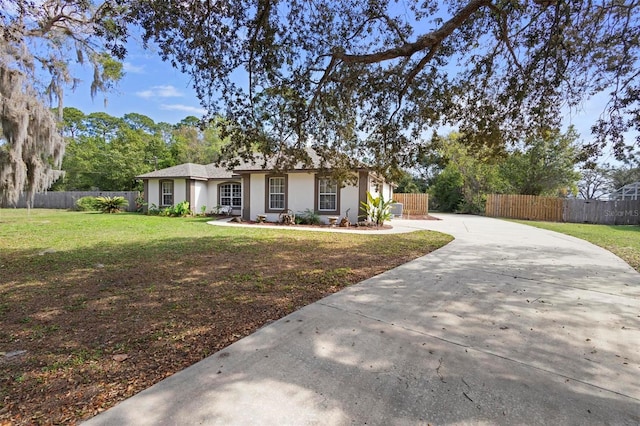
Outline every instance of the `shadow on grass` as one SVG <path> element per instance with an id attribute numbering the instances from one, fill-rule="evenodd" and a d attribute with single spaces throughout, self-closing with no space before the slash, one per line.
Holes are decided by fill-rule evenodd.
<path id="1" fill-rule="evenodd" d="M 137 392 L 249 334 L 261 326 L 340 289 L 426 253 L 448 242 L 449 238 L 440 234 L 423 232 L 393 236 L 337 236 L 294 232 L 280 233 L 276 230 L 237 230 L 233 229 L 199 237 L 155 239 L 142 244 L 126 242 L 100 242 L 81 249 L 46 251 L 47 247 L 9 251 L 0 254 L 0 319 L 3 325 L 0 335 L 0 352 L 25 350 L 26 354 L 5 365 L 7 373 L 2 379 L 0 419 L 62 422 L 87 416 Z M 127 355 L 125 362 L 114 361 L 113 355 Z M 209 219 L 194 218 L 184 222 L 198 224 Z"/>
<path id="2" fill-rule="evenodd" d="M 296 424 L 456 424 L 460 423 L 513 424 L 638 424 L 640 420 L 640 386 L 636 378 L 640 362 L 639 352 L 640 336 L 637 329 L 640 292 L 638 274 L 609 259 L 603 251 L 577 241 L 552 237 L 473 244 L 458 240 L 439 251 L 322 300 L 259 332 L 127 401 L 89 424 L 159 424 L 167 421 L 228 424 L 256 419 L 271 425 L 293 420 Z"/>

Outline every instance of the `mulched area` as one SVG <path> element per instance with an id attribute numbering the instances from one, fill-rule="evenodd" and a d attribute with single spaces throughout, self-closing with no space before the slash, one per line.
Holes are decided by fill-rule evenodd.
<path id="1" fill-rule="evenodd" d="M 442 220 L 437 217 L 428 214 L 426 215 L 404 215 L 403 214 L 402 219 L 409 220 Z"/>
<path id="2" fill-rule="evenodd" d="M 333 229 L 338 231 L 343 230 L 353 230 L 364 231 L 371 230 L 371 231 L 392 229 L 393 225 L 388 223 L 382 226 L 360 226 L 352 225 L 348 227 L 332 226 L 326 224 L 314 225 L 299 224 L 293 225 L 287 225 L 276 222 L 266 222 L 246 221 L 242 220 L 240 223 L 246 225 L 267 226 L 265 225 L 301 228 L 310 228 Z M 399 219 L 410 220 L 442 220 L 434 216 L 428 214 L 426 215 L 404 215 Z M 218 219 L 223 219 L 223 217 L 218 217 Z"/>
<path id="3" fill-rule="evenodd" d="M 326 229 L 338 231 L 350 230 L 367 231 L 375 231 L 392 229 L 394 227 L 388 224 L 380 226 L 356 226 L 342 227 L 338 225 L 332 226 L 325 224 L 314 225 L 302 224 L 288 225 L 280 223 L 274 222 L 265 222 L 247 221 L 237 222 L 237 223 L 245 225 L 268 226 L 272 226 L 298 228 L 313 228 Z"/>

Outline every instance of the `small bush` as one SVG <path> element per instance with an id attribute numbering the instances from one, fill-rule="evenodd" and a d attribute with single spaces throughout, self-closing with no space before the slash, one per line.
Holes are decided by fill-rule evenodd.
<path id="1" fill-rule="evenodd" d="M 128 202 L 125 198 L 120 196 L 110 197 L 104 197 L 96 197 L 96 199 L 98 210 L 104 213 L 119 213 L 123 207 L 128 206 Z"/>
<path id="2" fill-rule="evenodd" d="M 173 216 L 184 217 L 192 214 L 192 211 L 190 210 L 190 206 L 189 202 L 185 201 L 182 201 L 170 209 L 170 215 Z"/>
<path id="3" fill-rule="evenodd" d="M 99 211 L 98 203 L 96 197 L 90 196 L 86 196 L 78 199 L 75 204 L 77 209 L 81 211 Z"/>
<path id="4" fill-rule="evenodd" d="M 320 216 L 316 212 L 311 209 L 307 209 L 302 213 L 296 214 L 295 218 L 295 222 L 298 224 L 317 225 L 321 223 Z"/>
<path id="5" fill-rule="evenodd" d="M 482 215 L 485 211 L 486 199 L 486 195 L 480 194 L 475 194 L 477 195 L 470 196 L 464 199 L 460 204 L 457 211 L 458 213 L 469 214 Z"/>
<path id="6" fill-rule="evenodd" d="M 140 213 L 144 211 L 144 207 L 148 205 L 149 204 L 144 201 L 144 197 L 143 196 L 139 196 L 135 198 L 136 208 L 136 212 Z"/>
<path id="7" fill-rule="evenodd" d="M 147 215 L 154 215 L 172 217 L 182 217 L 187 216 L 192 214 L 189 202 L 183 201 L 174 206 L 167 207 L 161 208 L 154 204 L 150 204 L 147 210 Z"/>
<path id="8" fill-rule="evenodd" d="M 152 203 L 148 206 L 147 213 L 149 215 L 160 215 L 161 210 L 160 209 L 156 204 Z"/>

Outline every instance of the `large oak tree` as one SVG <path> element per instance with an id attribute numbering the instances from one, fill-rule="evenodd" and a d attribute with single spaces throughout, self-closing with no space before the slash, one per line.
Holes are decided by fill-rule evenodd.
<path id="1" fill-rule="evenodd" d="M 119 69 L 108 54 L 123 57 L 128 24 L 142 26 L 145 40 L 157 43 L 164 58 L 191 75 L 199 97 L 211 117 L 222 115 L 223 137 L 230 136 L 229 159 L 258 152 L 304 158 L 303 146 L 311 142 L 335 162 L 335 151 L 348 153 L 350 159 L 368 159 L 388 173 L 423 156 L 423 137 L 443 126 L 454 126 L 465 136 L 465 143 L 498 147 L 559 127 L 567 109 L 577 109 L 594 94 L 605 93 L 610 99 L 594 129 L 595 137 L 590 147 L 593 155 L 610 144 L 619 156 L 625 155 L 624 131 L 640 127 L 638 65 L 640 29 L 638 0 L 569 1 L 565 0 L 340 0 L 214 0 L 112 0 L 94 3 L 88 0 L 0 0 L 0 49 L 2 136 L 0 140 L 0 187 L 3 199 L 13 200 L 20 189 L 32 193 L 47 186 L 62 155 L 63 144 L 44 108 L 43 94 L 61 98 L 59 90 L 75 81 L 68 71 L 70 61 L 90 62 L 95 71 L 94 90 L 107 89 Z"/>
<path id="2" fill-rule="evenodd" d="M 621 156 L 625 149 L 624 131 L 638 124 L 640 4 L 639 0 L 403 0 L 341 0 L 229 0 L 209 1 L 153 0 L 130 3 L 135 20 L 144 28 L 146 39 L 158 43 L 164 58 L 192 76 L 198 95 L 211 114 L 227 115 L 226 129 L 234 142 L 228 146 L 236 152 L 288 153 L 310 142 L 337 151 L 355 154 L 352 158 L 370 158 L 385 172 L 413 162 L 420 152 L 424 135 L 443 125 L 458 128 L 468 143 L 500 146 L 560 127 L 564 115 L 598 93 L 606 93 L 609 100 L 594 128 L 595 138 L 589 148 L 593 155 L 609 145 Z"/>
<path id="3" fill-rule="evenodd" d="M 122 57 L 125 52 L 121 43 L 126 33 L 126 9 L 109 1 L 96 4 L 88 0 L 0 0 L 0 204 L 14 204 L 23 191 L 31 198 L 35 192 L 47 189 L 59 176 L 65 145 L 57 123 L 62 119 L 62 105 L 64 88 L 74 87 L 78 81 L 71 71 L 73 63 L 87 64 L 93 68 L 91 96 L 101 91 L 108 91 L 122 75 L 122 65 L 112 57 Z M 58 105 L 59 117 L 54 117 L 50 108 L 54 103 Z"/>

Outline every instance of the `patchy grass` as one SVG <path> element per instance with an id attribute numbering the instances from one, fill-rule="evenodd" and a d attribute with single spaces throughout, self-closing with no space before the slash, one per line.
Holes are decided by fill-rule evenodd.
<path id="1" fill-rule="evenodd" d="M 546 222 L 518 221 L 517 222 L 570 235 L 590 242 L 608 250 L 615 254 L 626 262 L 640 273 L 640 226 L 618 225 L 602 225 Z"/>
<path id="2" fill-rule="evenodd" d="M 448 235 L 425 231 L 396 235 L 366 235 L 209 226 L 204 218 L 171 218 L 126 214 L 113 215 L 45 210 L 0 210 L 0 367 L 0 424 L 70 424 L 91 416 L 240 339 L 265 324 L 336 291 L 439 248 L 453 239 Z M 3 356 L 14 351 L 27 351 L 12 357 Z"/>

